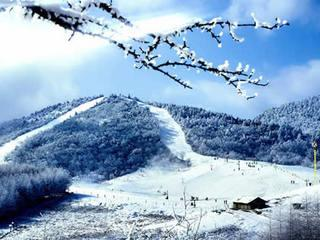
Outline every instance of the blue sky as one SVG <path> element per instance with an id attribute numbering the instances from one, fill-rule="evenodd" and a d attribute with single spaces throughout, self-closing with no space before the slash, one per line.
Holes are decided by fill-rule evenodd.
<path id="1" fill-rule="evenodd" d="M 185 72 L 184 79 L 190 82 L 194 89 L 186 90 L 163 76 L 149 70 L 138 70 L 134 68 L 132 60 L 124 58 L 122 52 L 102 41 L 77 35 L 71 42 L 66 41 L 70 34 L 50 24 L 34 20 L 30 22 L 22 19 L 16 14 L 0 14 L 0 121 L 22 116 L 51 104 L 82 96 L 117 93 L 128 94 L 146 100 L 197 106 L 215 111 L 229 113 L 235 116 L 252 118 L 266 109 L 291 101 L 303 99 L 320 93 L 320 22 L 320 1 L 316 0 L 233 0 L 229 1 L 207 0 L 185 0 L 182 5 L 180 0 L 113 0 L 114 4 L 131 19 L 142 22 L 147 28 L 154 29 L 166 28 L 168 24 L 167 19 L 172 19 L 178 24 L 186 22 L 194 18 L 209 18 L 220 16 L 239 21 L 250 21 L 250 15 L 253 11 L 259 19 L 272 21 L 276 16 L 290 21 L 291 26 L 272 32 L 250 29 L 238 33 L 245 37 L 245 42 L 240 44 L 232 42 L 228 37 L 224 38 L 223 48 L 219 48 L 203 34 L 195 34 L 187 36 L 198 54 L 219 65 L 227 59 L 234 68 L 239 61 L 252 65 L 270 84 L 269 87 L 252 89 L 260 95 L 252 100 L 248 101 L 238 96 L 235 90 L 225 84 L 223 80 L 212 76 Z M 163 21 L 149 21 L 155 18 L 163 18 Z"/>

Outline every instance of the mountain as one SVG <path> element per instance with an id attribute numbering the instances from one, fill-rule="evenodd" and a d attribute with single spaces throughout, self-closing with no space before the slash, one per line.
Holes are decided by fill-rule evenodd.
<path id="1" fill-rule="evenodd" d="M 237 159 L 256 159 L 262 161 L 284 164 L 295 165 L 309 165 L 312 158 L 312 152 L 310 146 L 311 136 L 302 132 L 301 130 L 287 125 L 269 124 L 263 123 L 258 120 L 252 120 L 236 118 L 227 114 L 210 112 L 204 109 L 185 106 L 180 106 L 169 104 L 156 104 L 159 106 L 167 109 L 175 120 L 182 126 L 186 136 L 187 142 L 192 146 L 193 150 L 201 154 L 212 156 L 236 158 Z"/>
<path id="2" fill-rule="evenodd" d="M 155 158 L 162 158 L 170 160 L 175 159 L 170 152 L 160 140 L 160 132 L 159 125 L 156 119 L 146 108 L 142 107 L 135 101 L 130 101 L 117 96 L 111 96 L 99 102 L 99 104 L 86 111 L 79 113 L 48 130 L 40 132 L 35 136 L 26 140 L 22 145 L 17 147 L 7 158 L 8 160 L 19 163 L 42 164 L 67 169 L 73 176 L 94 173 L 102 177 L 107 179 L 126 174 L 145 166 Z"/>
<path id="3" fill-rule="evenodd" d="M 73 115 L 68 112 L 60 117 L 71 116 L 48 130 L 45 124 L 45 133 L 54 132 L 60 138 L 51 138 L 53 142 L 34 142 L 47 147 L 54 146 L 47 155 L 52 155 L 60 151 L 57 141 L 62 141 L 70 136 L 73 142 L 80 136 L 74 134 L 85 130 L 85 140 L 81 140 L 81 145 L 71 149 L 75 154 L 83 148 L 84 144 L 91 145 L 92 139 L 89 135 L 95 132 L 87 130 L 92 124 L 94 130 L 100 132 L 97 123 L 104 124 L 104 119 L 118 120 L 120 126 L 128 125 L 135 126 L 132 121 L 143 120 L 143 125 L 137 125 L 144 131 L 143 127 L 154 120 L 159 129 L 160 141 L 174 156 L 187 160 L 189 166 L 177 165 L 164 161 L 160 164 L 142 167 L 137 171 L 106 181 L 92 183 L 90 178 L 73 178 L 69 191 L 76 194 L 48 210 L 41 208 L 41 214 L 23 217 L 14 221 L 14 231 L 12 225 L 8 226 L 11 221 L 0 230 L 0 237 L 12 239 L 37 239 L 41 236 L 48 239 L 221 239 L 261 239 L 267 236 L 274 238 L 279 235 L 279 222 L 283 223 L 280 234 L 284 235 L 290 231 L 290 223 L 300 227 L 293 229 L 306 229 L 301 236 L 311 239 L 308 229 L 311 223 L 304 221 L 309 217 L 314 220 L 312 227 L 318 232 L 319 221 L 317 208 L 319 204 L 318 193 L 319 186 L 310 187 L 309 183 L 313 182 L 313 169 L 300 166 L 285 166 L 256 161 L 220 158 L 202 155 L 194 151 L 186 141 L 186 133 L 190 129 L 188 140 L 198 129 L 205 132 L 200 132 L 199 141 L 204 143 L 214 131 L 208 132 L 211 122 L 217 122 L 216 130 L 225 145 L 226 139 L 236 142 L 236 138 L 223 138 L 223 129 L 240 131 L 243 124 L 254 137 L 261 133 L 255 130 L 253 123 L 263 125 L 261 123 L 234 118 L 225 114 L 213 113 L 201 109 L 178 106 L 156 106 L 119 96 L 112 96 L 108 98 L 98 98 L 79 106 L 83 111 Z M 30 193 L 34 192 L 36 197 L 43 192 L 51 191 L 56 192 L 55 187 L 66 181 L 61 173 L 57 179 L 50 169 L 23 167 L 20 163 L 11 168 L 7 163 L 2 169 L 6 175 L 2 180 L 4 194 L 9 197 L 4 203 L 2 210 L 6 211 L 13 195 L 25 207 L 24 199 L 30 199 Z M 268 202 L 268 208 L 242 211 L 233 207 L 233 201 L 242 201 L 246 207 L 247 203 L 258 196 Z M 133 133 L 127 127 L 123 133 L 116 125 L 105 130 L 112 131 L 115 127 L 119 133 L 112 132 L 111 138 L 116 133 L 116 143 Z M 277 125 L 267 126 L 266 131 L 272 135 L 277 134 Z M 50 159 L 60 163 L 64 151 Z M 29 155 L 31 150 L 39 151 L 36 145 L 21 152 Z M 279 136 L 289 142 L 295 139 L 289 134 Z M 70 122 L 74 123 L 62 131 L 54 130 Z M 75 158 L 68 167 L 75 167 L 80 160 Z M 123 148 L 117 148 L 118 153 L 124 152 L 129 147 L 124 144 Z M 21 145 L 15 145 L 21 148 L 37 136 L 33 136 Z M 291 203 L 301 203 L 301 208 L 294 209 Z M 133 112 L 145 117 L 137 119 Z M 165 157 L 160 156 L 152 161 L 156 162 Z M 98 160 L 96 167 L 105 164 Z M 85 148 L 94 154 L 94 148 Z M 11 182 L 6 182 L 8 174 Z M 8 188 L 13 193 L 6 194 Z M 102 138 L 104 134 L 99 134 L 98 138 Z M 0 199 L 0 211 L 1 207 L 2 193 Z M 23 193 L 17 196 L 16 191 Z M 266 133 L 263 138 L 269 138 Z M 124 165 L 128 159 L 123 159 Z M 181 126 L 184 121 L 186 126 Z M 133 142 L 127 141 L 127 145 Z"/>
<path id="4" fill-rule="evenodd" d="M 109 179 L 130 173 L 155 162 L 164 161 L 168 163 L 182 163 L 176 156 L 162 141 L 161 137 L 164 133 L 160 131 L 160 121 L 152 111 L 153 108 L 167 109 L 169 113 L 182 128 L 187 141 L 194 151 L 205 155 L 241 159 L 255 159 L 268 162 L 293 165 L 311 165 L 312 153 L 310 146 L 311 136 L 296 128 L 287 125 L 269 124 L 263 123 L 259 120 L 250 120 L 235 118 L 226 114 L 210 112 L 200 108 L 154 103 L 144 103 L 138 100 L 121 96 L 111 95 L 110 97 L 86 98 L 46 108 L 30 116 L 0 124 L 0 139 L 6 139 L 10 141 L 0 146 L 0 164 L 1 157 L 5 157 L 8 161 L 62 168 L 66 169 L 74 176 L 93 174 L 105 179 Z M 189 164 L 186 160 L 183 164 Z M 178 157 L 184 159 L 183 155 Z"/>
<path id="5" fill-rule="evenodd" d="M 283 105 L 279 107 L 270 109 L 259 115 L 256 119 L 257 120 L 267 123 L 275 123 L 281 125 L 289 125 L 302 130 L 304 132 L 313 135 L 320 135 L 319 130 L 320 132 L 320 94 L 319 96 L 315 96 L 301 101 L 293 102 Z"/>

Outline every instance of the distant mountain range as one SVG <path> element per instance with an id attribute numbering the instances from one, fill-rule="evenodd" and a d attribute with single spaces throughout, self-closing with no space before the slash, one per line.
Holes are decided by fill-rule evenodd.
<path id="1" fill-rule="evenodd" d="M 160 131 L 158 119 L 138 99 L 112 95 L 87 111 L 79 113 L 48 130 L 28 139 L 7 156 L 7 160 L 20 163 L 31 163 L 65 168 L 74 176 L 92 173 L 107 179 L 130 173 L 155 161 L 180 162 L 160 140 Z M 312 134 L 319 130 L 320 116 L 320 97 L 315 97 L 300 102 L 287 104 L 279 108 L 270 109 L 253 120 L 239 119 L 223 113 L 216 113 L 193 107 L 154 103 L 149 104 L 168 110 L 177 123 L 181 125 L 185 133 L 188 142 L 196 152 L 207 155 L 243 159 L 257 159 L 263 161 L 294 165 L 311 165 L 312 159 L 312 151 L 310 144 L 313 138 Z M 45 125 L 72 109 L 95 98 L 82 98 L 73 101 L 55 105 L 42 110 L 23 118 L 10 121 L 0 124 L 0 151 L 3 144 L 16 138 L 22 134 Z"/>

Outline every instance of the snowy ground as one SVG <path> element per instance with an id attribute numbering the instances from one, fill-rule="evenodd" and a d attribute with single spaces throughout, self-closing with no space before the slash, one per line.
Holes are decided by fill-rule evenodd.
<path id="1" fill-rule="evenodd" d="M 61 123 L 74 116 L 75 114 L 80 113 L 86 111 L 95 106 L 102 101 L 103 101 L 104 97 L 101 97 L 85 103 L 73 109 L 54 120 L 45 125 L 41 127 L 26 133 L 7 143 L 1 146 L 0 147 L 0 164 L 6 163 L 4 161 L 5 157 L 17 147 L 27 140 L 27 139 L 32 137 L 40 133 L 41 132 L 48 130 Z"/>
<path id="2" fill-rule="evenodd" d="M 191 162 L 191 167 L 176 167 L 153 165 L 127 175 L 99 184 L 78 181 L 72 185 L 70 189 L 74 193 L 87 195 L 87 197 L 66 203 L 61 209 L 50 211 L 37 218 L 35 222 L 27 225 L 23 228 L 8 235 L 7 239 L 42 239 L 44 235 L 50 238 L 67 239 L 84 238 L 90 236 L 96 239 L 118 239 L 114 236 L 122 237 L 145 238 L 159 236 L 171 238 L 197 234 L 205 239 L 236 239 L 240 238 L 251 239 L 261 239 L 268 230 L 271 213 L 270 209 L 265 210 L 259 215 L 254 212 L 235 211 L 230 209 L 234 200 L 241 197 L 261 197 L 270 201 L 270 206 L 275 206 L 279 203 L 291 203 L 290 199 L 297 202 L 307 191 L 311 194 L 318 191 L 318 187 L 306 187 L 305 179 L 312 179 L 313 170 L 302 167 L 288 167 L 259 162 L 255 163 L 235 160 L 229 160 L 205 156 L 195 153 L 187 143 L 183 131 L 166 110 L 160 108 L 144 105 L 160 120 L 161 138 L 164 143 L 176 156 Z M 195 207 L 191 206 L 190 196 L 199 197 Z"/>

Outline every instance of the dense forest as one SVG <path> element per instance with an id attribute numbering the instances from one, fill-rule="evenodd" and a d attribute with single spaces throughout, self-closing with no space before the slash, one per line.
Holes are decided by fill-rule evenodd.
<path id="1" fill-rule="evenodd" d="M 226 114 L 216 113 L 199 108 L 162 104 L 155 104 L 167 109 L 175 119 L 183 128 L 188 142 L 196 152 L 207 155 L 245 159 L 255 158 L 259 160 L 283 164 L 306 165 L 310 165 L 312 151 L 310 146 L 311 136 L 303 133 L 300 129 L 294 128 L 288 125 L 264 124 L 258 120 L 247 120 L 236 118 Z"/>
<path id="2" fill-rule="evenodd" d="M 85 98 L 81 98 L 47 107 L 28 116 L 17 119 L 15 119 L 1 123 L 0 124 L 0 146 L 5 143 L 16 138 L 17 137 L 25 133 L 40 127 L 57 118 L 74 108 L 82 104 L 91 100 L 95 99 L 97 97 L 89 97 Z"/>
<path id="3" fill-rule="evenodd" d="M 39 167 L 23 164 L 5 164 L 0 166 L 0 217 L 17 211 L 31 204 L 33 205 L 37 201 L 46 196 L 51 196 L 55 194 L 60 194 L 65 192 L 71 181 L 69 174 L 64 170 L 57 168 Z"/>
<path id="4" fill-rule="evenodd" d="M 273 108 L 266 111 L 255 119 L 266 123 L 275 123 L 281 125 L 286 124 L 302 130 L 303 132 L 319 137 L 320 135 L 320 96 L 315 96 L 301 101 L 285 104 L 277 108 Z"/>
<path id="5" fill-rule="evenodd" d="M 50 166 L 61 167 L 68 170 L 73 176 L 92 173 L 95 173 L 107 179 L 135 171 L 140 167 L 146 166 L 153 158 L 175 160 L 173 156 L 163 143 L 160 140 L 160 128 L 157 120 L 149 111 L 149 110 L 138 105 L 137 101 L 130 101 L 114 95 L 105 99 L 105 102 L 58 125 L 52 129 L 42 133 L 29 140 L 9 156 L 9 159 L 18 163 L 32 163 L 36 164 L 43 163 Z"/>

